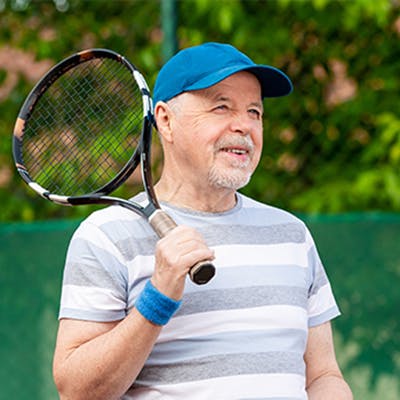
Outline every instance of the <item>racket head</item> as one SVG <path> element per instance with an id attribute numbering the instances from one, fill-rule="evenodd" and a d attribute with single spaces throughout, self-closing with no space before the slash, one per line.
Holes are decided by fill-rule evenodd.
<path id="1" fill-rule="evenodd" d="M 143 138 L 151 136 L 152 102 L 146 81 L 134 65 L 116 52 L 106 49 L 88 49 L 75 54 L 65 59 L 49 70 L 31 91 L 20 110 L 13 132 L 13 154 L 16 167 L 23 180 L 40 195 L 50 200 L 63 204 L 68 203 L 68 198 L 96 195 L 106 195 L 116 189 L 129 177 L 139 164 Z"/>

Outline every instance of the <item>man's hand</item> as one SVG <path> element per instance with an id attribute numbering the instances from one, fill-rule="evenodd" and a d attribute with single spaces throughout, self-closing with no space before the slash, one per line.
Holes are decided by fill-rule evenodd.
<path id="1" fill-rule="evenodd" d="M 155 269 L 151 280 L 154 286 L 161 292 L 167 296 L 175 300 L 180 300 L 183 294 L 186 276 L 192 266 L 201 261 L 214 259 L 214 251 L 208 248 L 203 238 L 198 231 L 189 227 L 180 225 L 174 229 L 164 237 L 158 241 L 155 254 Z"/>

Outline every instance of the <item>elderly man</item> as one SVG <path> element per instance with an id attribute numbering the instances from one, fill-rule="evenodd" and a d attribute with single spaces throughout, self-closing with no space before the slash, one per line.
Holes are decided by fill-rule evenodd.
<path id="1" fill-rule="evenodd" d="M 155 118 L 164 151 L 164 169 L 155 189 L 163 207 L 180 225 L 158 242 L 153 231 L 137 215 L 119 207 L 111 207 L 96 212 L 81 224 L 71 241 L 66 261 L 58 336 L 54 360 L 54 375 L 61 399 L 219 399 L 301 399 L 346 400 L 352 398 L 351 391 L 343 379 L 335 358 L 330 321 L 339 314 L 327 277 L 310 234 L 302 222 L 286 212 L 244 196 L 237 191 L 248 183 L 260 159 L 263 142 L 263 98 L 285 96 L 293 90 L 289 77 L 274 67 L 257 64 L 229 44 L 208 43 L 180 51 L 160 71 L 154 90 Z M 186 277 L 190 267 L 200 260 L 212 259 L 217 269 L 216 275 L 207 285 L 197 286 Z"/>

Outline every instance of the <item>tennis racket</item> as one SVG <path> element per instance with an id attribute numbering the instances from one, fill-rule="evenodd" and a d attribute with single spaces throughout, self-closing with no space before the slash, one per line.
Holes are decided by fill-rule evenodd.
<path id="1" fill-rule="evenodd" d="M 172 218 L 160 208 L 153 188 L 150 159 L 153 119 L 152 99 L 146 81 L 139 71 L 124 57 L 108 49 L 89 49 L 70 56 L 53 67 L 35 86 L 26 99 L 18 115 L 13 134 L 13 155 L 18 172 L 26 183 L 37 193 L 44 198 L 60 205 L 106 204 L 122 206 L 146 218 L 158 236 L 163 237 L 177 225 Z M 147 199 L 146 206 L 109 195 L 122 185 L 140 164 L 142 179 Z M 215 275 L 215 266 L 206 260 L 191 267 L 189 274 L 192 281 L 198 284 L 205 284 Z"/>

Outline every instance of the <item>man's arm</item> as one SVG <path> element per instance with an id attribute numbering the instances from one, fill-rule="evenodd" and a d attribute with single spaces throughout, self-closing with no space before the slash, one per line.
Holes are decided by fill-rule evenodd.
<path id="1" fill-rule="evenodd" d="M 125 319 L 115 322 L 99 322 L 83 321 L 72 319 L 62 319 L 60 322 L 53 364 L 54 379 L 60 395 L 60 400 L 108 400 L 119 399 L 129 388 L 134 382 L 150 353 L 163 326 L 154 324 L 145 318 L 134 308 Z M 213 258 L 213 251 L 209 249 L 197 231 L 189 227 L 179 226 L 172 231 L 166 236 L 158 241 L 155 254 L 155 270 L 151 279 L 153 285 L 162 293 L 171 299 L 180 300 L 183 294 L 186 276 L 191 266 L 202 260 Z"/>
<path id="2" fill-rule="evenodd" d="M 304 357 L 306 365 L 306 387 L 309 400 L 352 400 L 353 398 L 351 390 L 343 377 L 337 362 L 334 349 L 331 326 L 330 321 L 323 324 L 309 329 L 309 334 L 306 352 Z"/>
<path id="3" fill-rule="evenodd" d="M 162 327 L 150 323 L 134 309 L 125 319 L 119 322 L 107 323 L 102 323 L 64 319 L 60 321 L 53 366 L 54 379 L 60 395 L 60 399 L 76 400 L 85 399 L 118 399 L 125 393 L 135 380 L 149 354 Z"/>

